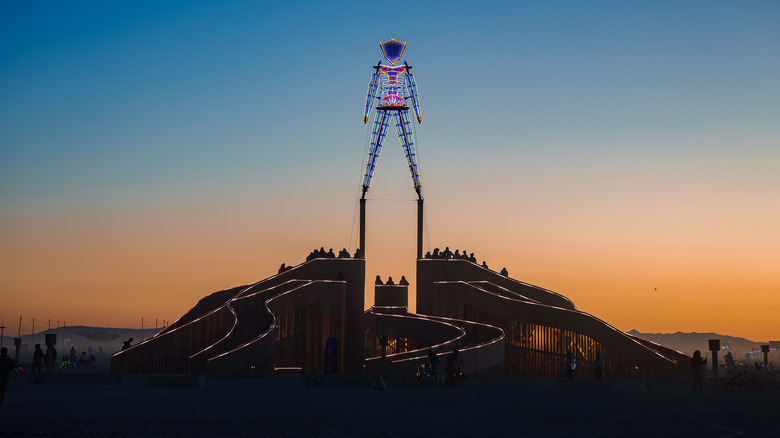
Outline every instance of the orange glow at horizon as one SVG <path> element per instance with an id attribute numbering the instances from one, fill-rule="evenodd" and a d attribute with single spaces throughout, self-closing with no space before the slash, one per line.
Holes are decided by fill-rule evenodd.
<path id="1" fill-rule="evenodd" d="M 270 209 L 233 199 L 202 204 L 161 205 L 144 208 L 2 218 L 3 314 L 7 321 L 23 316 L 23 332 L 29 332 L 32 317 L 38 332 L 48 318 L 76 325 L 139 327 L 142 316 L 150 328 L 155 318 L 173 322 L 207 293 L 260 280 L 275 274 L 280 264 L 296 265 L 303 262 L 308 252 L 317 247 L 354 250 L 357 232 L 341 234 L 354 201 L 293 191 L 267 198 Z M 644 332 L 716 332 L 763 342 L 780 338 L 776 321 L 780 280 L 776 259 L 777 237 L 768 236 L 758 244 L 749 236 L 766 230 L 745 228 L 713 240 L 718 227 L 685 227 L 686 234 L 633 232 L 646 225 L 645 218 L 596 226 L 609 213 L 579 210 L 576 221 L 567 220 L 577 205 L 545 209 L 504 205 L 500 210 L 480 207 L 493 202 L 489 197 L 477 200 L 467 214 L 440 207 L 447 199 L 433 183 L 431 201 L 426 204 L 428 228 L 425 250 L 446 247 L 474 252 L 480 264 L 484 259 L 495 272 L 506 266 L 510 277 L 563 294 L 579 308 L 624 331 L 635 329 Z M 416 202 L 386 198 L 410 193 L 377 190 L 368 210 L 366 308 L 372 304 L 374 275 L 399 281 L 404 274 L 410 283 L 410 311 L 415 311 L 415 248 Z M 293 216 L 317 219 L 301 221 L 289 219 Z M 446 190 L 465 190 L 449 185 Z"/>

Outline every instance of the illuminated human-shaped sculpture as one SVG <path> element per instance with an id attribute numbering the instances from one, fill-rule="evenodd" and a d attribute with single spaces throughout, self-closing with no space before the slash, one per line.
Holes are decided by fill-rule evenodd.
<path id="1" fill-rule="evenodd" d="M 364 123 L 368 122 L 375 99 L 379 101 L 374 118 L 370 150 L 368 156 L 367 165 L 362 187 L 364 199 L 369 187 L 374 169 L 386 135 L 390 119 L 392 117 L 407 160 L 413 183 L 419 199 L 422 199 L 420 178 L 418 173 L 416 152 L 413 140 L 413 134 L 408 112 L 409 108 L 406 104 L 406 99 L 410 100 L 411 105 L 414 110 L 418 124 L 422 121 L 414 77 L 410 71 L 412 67 L 405 62 L 401 65 L 397 65 L 403 54 L 406 44 L 394 39 L 379 43 L 384 56 L 390 65 L 382 64 L 381 60 L 376 66 L 369 85 L 363 119 Z"/>

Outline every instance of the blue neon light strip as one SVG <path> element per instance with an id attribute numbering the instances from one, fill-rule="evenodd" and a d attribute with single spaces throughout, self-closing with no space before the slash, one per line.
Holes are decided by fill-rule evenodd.
<path id="1" fill-rule="evenodd" d="M 364 114 L 364 123 L 368 121 L 370 114 L 372 106 L 373 101 L 376 95 L 378 79 L 378 72 L 375 72 L 372 76 L 371 80 L 369 84 L 366 102 Z"/>
<path id="2" fill-rule="evenodd" d="M 398 111 L 394 116 L 397 132 L 406 157 L 415 190 L 421 186 L 417 166 L 416 154 L 412 138 L 411 124 L 409 123 L 408 111 Z"/>
<path id="3" fill-rule="evenodd" d="M 408 85 L 409 93 L 415 113 L 417 119 L 420 124 L 422 119 L 419 105 L 416 84 L 415 80 L 410 70 L 406 69 L 406 74 L 408 78 Z"/>

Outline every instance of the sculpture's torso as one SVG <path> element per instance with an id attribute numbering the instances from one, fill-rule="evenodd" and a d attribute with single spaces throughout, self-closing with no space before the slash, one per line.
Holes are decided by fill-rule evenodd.
<path id="1" fill-rule="evenodd" d="M 379 92 L 380 104 L 379 108 L 392 108 L 405 107 L 405 100 L 404 91 L 406 87 L 406 73 L 407 69 L 405 65 L 394 66 L 392 65 L 380 65 L 378 68 L 379 76 Z"/>

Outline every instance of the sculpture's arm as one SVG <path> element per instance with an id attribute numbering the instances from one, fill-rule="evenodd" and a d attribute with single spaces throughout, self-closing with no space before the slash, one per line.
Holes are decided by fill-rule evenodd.
<path id="1" fill-rule="evenodd" d="M 370 114 L 373 102 L 376 97 L 377 88 L 379 77 L 379 62 L 375 68 L 376 70 L 372 76 L 369 84 L 368 89 L 363 120 L 365 124 L 369 119 Z"/>
<path id="2" fill-rule="evenodd" d="M 411 72 L 411 66 L 406 65 L 406 73 L 408 80 L 408 89 L 412 104 L 418 123 L 421 123 L 422 119 L 419 104 L 417 92 L 415 79 Z"/>

